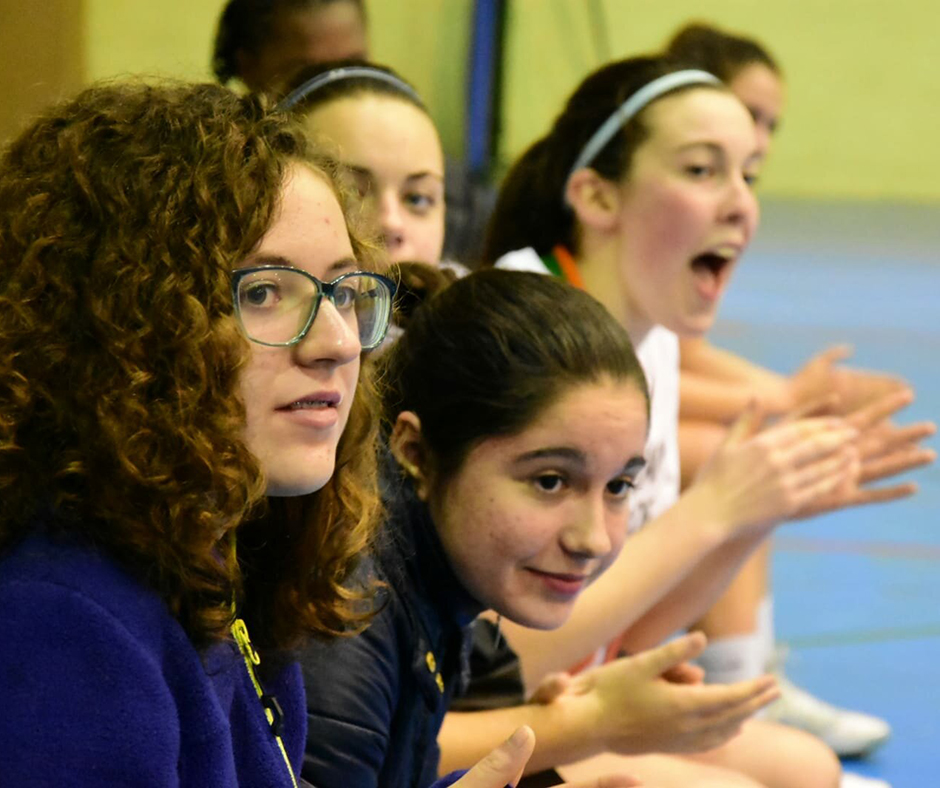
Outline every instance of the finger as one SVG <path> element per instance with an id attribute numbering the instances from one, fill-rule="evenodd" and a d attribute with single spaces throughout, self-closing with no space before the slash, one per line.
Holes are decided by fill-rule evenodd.
<path id="1" fill-rule="evenodd" d="M 759 430 L 765 416 L 763 407 L 753 398 L 742 413 L 730 428 L 723 444 L 725 446 L 737 445 L 756 434 Z"/>
<path id="2" fill-rule="evenodd" d="M 766 675 L 752 680 L 727 685 L 719 684 L 710 684 L 702 686 L 690 687 L 685 690 L 693 697 L 690 704 L 696 714 L 705 717 L 712 717 L 743 706 L 771 691 L 777 692 L 776 681 L 773 676 Z"/>
<path id="3" fill-rule="evenodd" d="M 663 678 L 671 683 L 680 684 L 703 684 L 705 672 L 700 666 L 689 663 L 681 663 L 665 671 L 662 675 Z"/>
<path id="4" fill-rule="evenodd" d="M 810 400 L 788 414 L 778 422 L 780 424 L 799 420 L 812 417 L 827 416 L 835 414 L 839 410 L 840 400 L 838 394 L 833 392 Z"/>
<path id="5" fill-rule="evenodd" d="M 651 677 L 658 677 L 677 665 L 695 659 L 704 649 L 708 641 L 702 632 L 691 632 L 661 646 L 641 652 L 633 657 L 641 665 L 641 670 Z"/>
<path id="6" fill-rule="evenodd" d="M 522 774 L 524 768 L 534 750 L 535 742 L 535 733 L 527 726 L 522 726 L 514 732 L 510 738 L 489 753 L 454 784 L 455 788 L 503 788 L 507 785 L 515 786 Z"/>
<path id="7" fill-rule="evenodd" d="M 810 465 L 838 455 L 852 442 L 857 438 L 858 434 L 854 428 L 847 426 L 843 423 L 838 427 L 826 429 L 808 429 L 803 431 L 804 437 L 784 447 L 779 456 L 782 468 L 795 469 Z"/>
<path id="8" fill-rule="evenodd" d="M 856 505 L 861 501 L 862 492 L 853 487 L 849 490 L 838 489 L 843 486 L 843 480 L 835 474 L 805 488 L 796 496 L 800 501 L 796 507 L 795 513 L 790 519 L 801 519 L 837 509 Z"/>
<path id="9" fill-rule="evenodd" d="M 920 422 L 915 424 L 902 427 L 897 427 L 889 423 L 885 423 L 871 428 L 863 432 L 858 442 L 860 452 L 863 458 L 876 457 L 896 448 L 908 445 L 914 445 L 935 434 L 937 426 L 931 422 Z"/>
<path id="10" fill-rule="evenodd" d="M 703 715 L 704 721 L 717 727 L 737 727 L 760 710 L 772 703 L 780 697 L 780 688 L 774 684 L 758 694 L 744 699 L 739 703 L 721 708 Z"/>
<path id="11" fill-rule="evenodd" d="M 910 448 L 910 449 L 893 452 L 889 455 L 865 462 L 862 465 L 858 483 L 863 484 L 885 479 L 910 470 L 930 464 L 936 460 L 936 452 L 930 449 Z"/>
<path id="12" fill-rule="evenodd" d="M 806 488 L 829 479 L 836 479 L 839 483 L 854 480 L 858 473 L 857 458 L 857 453 L 852 446 L 843 446 L 838 452 L 805 464 L 790 473 L 788 479 L 792 489 L 799 495 Z"/>
<path id="13" fill-rule="evenodd" d="M 852 429 L 857 433 L 854 427 L 849 426 L 846 419 L 842 417 L 809 417 L 789 422 L 781 422 L 763 431 L 759 437 L 761 441 L 780 449 L 786 449 L 824 435 L 842 430 Z"/>
<path id="14" fill-rule="evenodd" d="M 915 494 L 919 489 L 916 483 L 912 482 L 889 487 L 857 490 L 843 505 L 843 507 L 892 502 Z"/>
<path id="15" fill-rule="evenodd" d="M 851 356 L 853 352 L 852 346 L 848 344 L 838 344 L 830 347 L 822 351 L 812 358 L 809 364 L 814 362 L 831 366 L 832 365 L 845 360 Z"/>
<path id="16" fill-rule="evenodd" d="M 742 726 L 759 711 L 779 699 L 779 689 L 773 689 L 744 706 L 721 712 L 701 720 L 702 724 L 708 727 L 699 733 L 706 733 L 702 745 L 706 750 L 722 745 L 740 733 Z"/>
<path id="17" fill-rule="evenodd" d="M 884 395 L 873 402 L 847 415 L 846 420 L 861 431 L 889 417 L 909 405 L 914 399 L 914 393 L 909 387 L 904 389 Z"/>

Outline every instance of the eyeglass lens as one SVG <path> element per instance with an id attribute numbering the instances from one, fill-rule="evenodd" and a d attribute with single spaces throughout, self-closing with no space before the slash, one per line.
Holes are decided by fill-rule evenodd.
<path id="1" fill-rule="evenodd" d="M 287 269 L 265 269 L 246 274 L 238 283 L 238 301 L 242 324 L 250 339 L 267 344 L 288 344 L 298 338 L 310 326 L 319 297 L 318 286 L 314 281 L 300 272 Z M 325 288 L 332 291 L 330 300 L 338 313 L 358 336 L 363 349 L 369 349 L 380 342 L 387 326 L 391 305 L 391 295 L 383 280 L 368 274 L 351 274 L 339 278 Z"/>

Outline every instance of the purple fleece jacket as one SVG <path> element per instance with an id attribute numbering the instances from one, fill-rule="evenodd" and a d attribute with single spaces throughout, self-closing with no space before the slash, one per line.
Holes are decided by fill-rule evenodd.
<path id="1" fill-rule="evenodd" d="M 5 554 L 0 561 L 0 786 L 199 788 L 287 788 L 293 784 L 237 647 L 225 642 L 198 653 L 159 597 L 102 553 L 72 538 L 53 538 L 40 530 Z M 306 736 L 305 702 L 299 666 L 293 661 L 264 682 L 267 693 L 275 695 L 284 713 L 283 741 L 297 775 Z"/>

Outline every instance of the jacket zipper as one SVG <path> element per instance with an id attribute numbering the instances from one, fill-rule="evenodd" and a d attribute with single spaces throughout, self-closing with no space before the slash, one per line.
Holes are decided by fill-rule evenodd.
<path id="1" fill-rule="evenodd" d="M 264 709 L 265 715 L 279 749 L 283 757 L 293 788 L 298 788 L 298 784 L 289 760 L 283 741 L 275 728 L 276 722 L 275 713 L 267 701 L 274 699 L 266 695 L 255 671 L 255 666 L 260 665 L 260 657 L 254 648 L 250 640 L 246 624 L 241 618 L 236 618 L 231 627 L 231 632 L 237 644 L 258 697 Z"/>

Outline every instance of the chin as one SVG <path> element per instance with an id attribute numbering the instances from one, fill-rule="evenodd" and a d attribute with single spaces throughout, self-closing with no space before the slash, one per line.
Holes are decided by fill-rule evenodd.
<path id="1" fill-rule="evenodd" d="M 301 475 L 296 475 L 279 477 L 275 475 L 268 475 L 267 495 L 273 497 L 298 497 L 311 494 L 323 488 L 329 481 L 333 473 L 332 465 L 328 471 L 324 470 L 319 473 L 308 473 Z"/>
<path id="2" fill-rule="evenodd" d="M 675 333 L 684 338 L 698 338 L 703 336 L 709 332 L 714 326 L 716 318 L 716 311 L 710 311 L 709 313 L 689 316 L 681 320 L 676 328 L 673 329 Z"/>
<path id="3" fill-rule="evenodd" d="M 556 629 L 564 624 L 568 620 L 574 604 L 565 604 L 563 605 L 553 605 L 539 606 L 541 609 L 496 609 L 502 615 L 515 623 L 528 628 L 547 631 Z"/>

